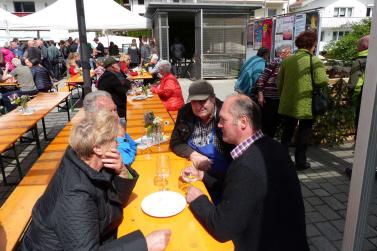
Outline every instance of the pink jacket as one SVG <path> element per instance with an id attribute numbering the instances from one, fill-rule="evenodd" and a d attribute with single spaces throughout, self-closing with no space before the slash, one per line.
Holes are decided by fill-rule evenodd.
<path id="1" fill-rule="evenodd" d="M 9 72 L 10 72 L 15 68 L 11 61 L 13 61 L 11 60 L 15 57 L 13 53 L 13 52 L 6 48 L 1 48 L 1 52 L 3 53 L 5 63 L 8 63 L 9 65 Z"/>

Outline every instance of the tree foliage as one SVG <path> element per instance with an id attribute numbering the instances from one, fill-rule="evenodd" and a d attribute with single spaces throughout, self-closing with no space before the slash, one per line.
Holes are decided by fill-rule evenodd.
<path id="1" fill-rule="evenodd" d="M 371 19 L 367 18 L 357 23 L 353 23 L 351 26 L 351 31 L 347 34 L 337 41 L 331 41 L 328 45 L 324 46 L 328 53 L 328 57 L 331 59 L 343 60 L 347 64 L 351 64 L 352 60 L 357 54 L 357 41 L 362 37 L 370 33 L 371 23 Z"/>

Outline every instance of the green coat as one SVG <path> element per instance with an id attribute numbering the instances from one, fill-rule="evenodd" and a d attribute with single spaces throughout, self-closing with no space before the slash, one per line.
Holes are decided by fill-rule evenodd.
<path id="1" fill-rule="evenodd" d="M 307 50 L 303 49 L 299 49 L 296 53 L 283 61 L 279 73 L 277 77 L 278 89 L 280 95 L 279 114 L 285 115 L 299 119 L 313 119 L 312 110 L 312 85 L 310 69 L 310 57 Z M 328 82 L 328 78 L 323 64 L 319 58 L 313 55 L 312 59 L 313 61 L 315 85 L 319 87 L 326 86 Z"/>

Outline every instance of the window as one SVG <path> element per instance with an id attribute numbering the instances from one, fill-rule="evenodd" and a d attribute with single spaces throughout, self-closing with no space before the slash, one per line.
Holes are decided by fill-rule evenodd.
<path id="1" fill-rule="evenodd" d="M 353 12 L 353 8 L 334 8 L 334 15 L 332 16 L 337 17 L 351 17 Z"/>
<path id="2" fill-rule="evenodd" d="M 144 0 L 138 0 L 138 5 L 144 5 Z"/>
<path id="3" fill-rule="evenodd" d="M 338 40 L 339 40 L 344 36 L 344 32 L 343 31 L 339 31 L 338 36 Z"/>
<path id="4" fill-rule="evenodd" d="M 14 2 L 14 8 L 15 12 L 35 12 L 35 3 L 33 2 Z"/>
<path id="5" fill-rule="evenodd" d="M 373 8 L 369 7 L 367 9 L 366 15 L 367 17 L 371 17 L 372 15 Z"/>
<path id="6" fill-rule="evenodd" d="M 274 16 L 277 14 L 277 10 L 275 9 L 268 9 L 268 15 L 269 17 Z"/>
<path id="7" fill-rule="evenodd" d="M 320 41 L 324 41 L 324 31 L 321 31 L 320 37 Z"/>
<path id="8" fill-rule="evenodd" d="M 337 31 L 334 31 L 333 34 L 332 40 L 335 41 L 337 40 Z"/>

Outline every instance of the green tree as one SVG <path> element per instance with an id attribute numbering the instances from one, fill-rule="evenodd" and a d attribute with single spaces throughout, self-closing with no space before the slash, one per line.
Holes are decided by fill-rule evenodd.
<path id="1" fill-rule="evenodd" d="M 359 39 L 365 35 L 370 34 L 371 22 L 371 18 L 367 18 L 357 23 L 353 23 L 351 26 L 351 31 L 346 35 L 337 41 L 332 41 L 327 45 L 325 46 L 325 50 L 327 50 L 329 59 L 333 59 L 342 60 L 347 64 L 351 64 L 352 60 L 357 54 L 356 46 Z"/>

